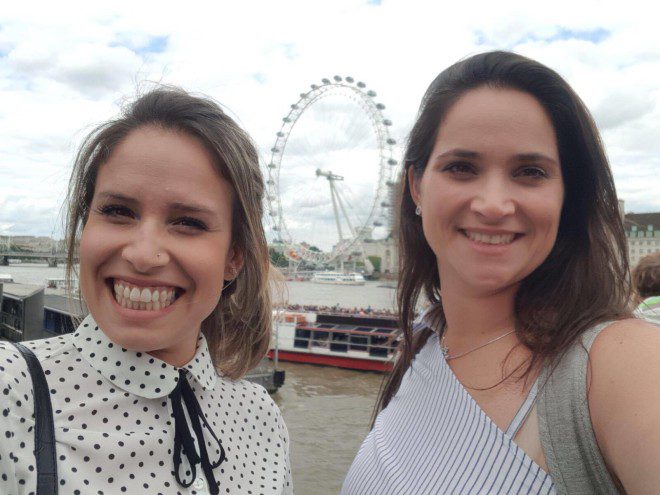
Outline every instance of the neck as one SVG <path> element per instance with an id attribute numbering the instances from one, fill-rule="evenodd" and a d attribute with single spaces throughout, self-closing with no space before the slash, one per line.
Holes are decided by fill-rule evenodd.
<path id="1" fill-rule="evenodd" d="M 459 291 L 443 282 L 442 289 L 442 302 L 447 324 L 447 331 L 446 338 L 459 345 L 478 343 L 500 335 L 514 329 L 514 300 L 517 287 L 511 287 L 496 293 L 472 293 L 468 291 Z"/>
<path id="2" fill-rule="evenodd" d="M 193 340 L 189 339 L 181 341 L 176 345 L 170 348 L 154 350 L 147 352 L 149 355 L 175 367 L 180 368 L 189 363 L 195 355 L 197 350 L 197 337 Z"/>

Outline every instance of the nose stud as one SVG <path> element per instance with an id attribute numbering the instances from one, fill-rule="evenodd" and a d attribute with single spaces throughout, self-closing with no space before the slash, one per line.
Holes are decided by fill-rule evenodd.
<path id="1" fill-rule="evenodd" d="M 421 215 L 422 210 L 420 205 L 417 205 L 415 210 L 415 214 L 418 216 L 422 216 Z"/>

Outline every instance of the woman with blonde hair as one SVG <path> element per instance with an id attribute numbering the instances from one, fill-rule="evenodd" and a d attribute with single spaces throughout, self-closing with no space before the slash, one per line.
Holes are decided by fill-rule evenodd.
<path id="1" fill-rule="evenodd" d="M 342 494 L 519 494 L 655 493 L 660 485 L 660 333 L 650 325 L 632 318 L 628 306 L 630 287 L 625 238 L 612 177 L 596 127 L 583 102 L 557 73 L 533 60 L 508 52 L 488 52 L 464 59 L 440 73 L 427 90 L 407 144 L 400 213 L 400 271 L 398 299 L 403 340 L 400 356 L 378 401 L 378 416 L 351 467 Z M 432 306 L 416 323 L 413 318 L 422 292 Z"/>
<path id="2" fill-rule="evenodd" d="M 0 493 L 15 495 L 33 493 L 151 493 L 155 494 L 292 493 L 287 432 L 278 409 L 263 388 L 239 378 L 265 355 L 270 338 L 271 308 L 268 288 L 269 258 L 261 220 L 263 187 L 256 149 L 247 134 L 210 99 L 195 97 L 179 89 L 165 87 L 149 91 L 130 105 L 120 117 L 96 128 L 84 142 L 76 160 L 70 184 L 67 232 L 69 277 L 78 256 L 81 296 L 90 312 L 74 333 L 18 345 L 0 343 L 3 440 L 0 444 Z"/>

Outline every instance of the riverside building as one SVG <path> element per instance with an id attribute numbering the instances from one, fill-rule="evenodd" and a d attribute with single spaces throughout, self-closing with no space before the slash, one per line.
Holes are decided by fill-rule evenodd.
<path id="1" fill-rule="evenodd" d="M 660 251 L 660 212 L 654 212 L 652 213 L 629 213 L 625 215 L 624 220 L 625 231 L 628 243 L 628 249 L 631 269 L 638 264 L 640 259 L 652 253 Z"/>

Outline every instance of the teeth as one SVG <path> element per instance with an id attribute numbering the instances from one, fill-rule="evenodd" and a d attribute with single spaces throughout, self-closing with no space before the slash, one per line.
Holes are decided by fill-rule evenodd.
<path id="1" fill-rule="evenodd" d="M 157 311 L 165 308 L 174 302 L 176 295 L 175 290 L 166 287 L 156 288 L 142 288 L 128 285 L 122 282 L 115 282 L 113 285 L 115 299 L 120 306 L 131 309 L 150 311 Z"/>
<path id="2" fill-rule="evenodd" d="M 144 303 L 150 302 L 152 296 L 150 290 L 146 288 L 143 288 L 140 294 L 140 301 Z"/>
<path id="3" fill-rule="evenodd" d="M 466 233 L 467 237 L 474 241 L 482 243 L 491 244 L 508 244 L 512 242 L 516 234 L 510 234 L 488 235 L 484 233 L 477 232 L 463 231 Z"/>

